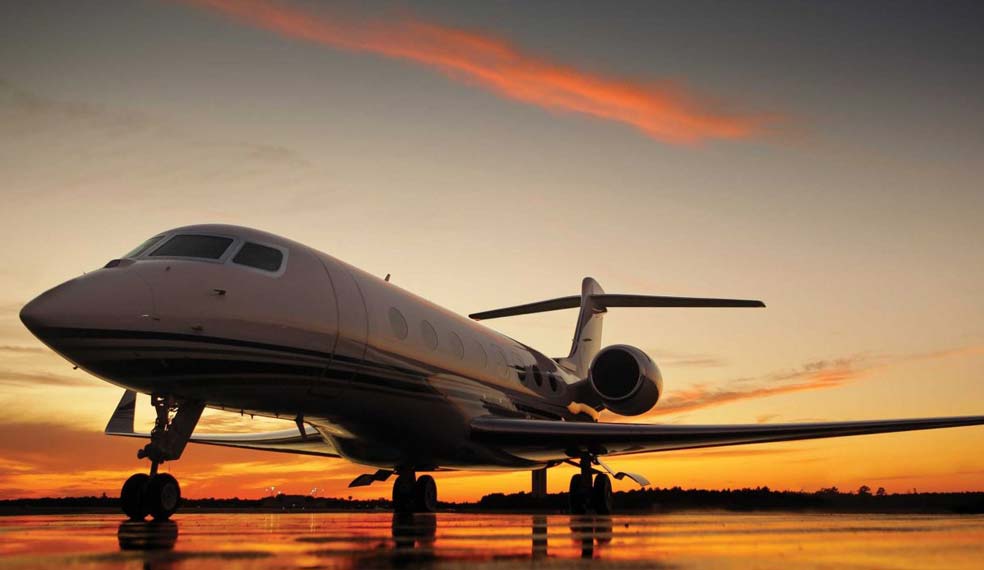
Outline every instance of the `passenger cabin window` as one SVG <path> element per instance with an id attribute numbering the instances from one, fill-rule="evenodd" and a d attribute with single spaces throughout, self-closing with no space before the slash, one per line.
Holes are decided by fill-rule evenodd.
<path id="1" fill-rule="evenodd" d="M 454 332 L 449 332 L 448 337 L 451 350 L 455 356 L 459 359 L 464 359 L 464 347 L 462 342 L 459 336 Z"/>
<path id="2" fill-rule="evenodd" d="M 148 255 L 152 257 L 187 257 L 209 259 L 219 259 L 233 242 L 232 238 L 202 235 L 176 235 Z"/>
<path id="3" fill-rule="evenodd" d="M 275 272 L 279 270 L 283 261 L 283 253 L 278 249 L 250 242 L 246 242 L 235 256 L 232 261 L 237 264 L 243 265 L 267 271 Z"/>
<path id="4" fill-rule="evenodd" d="M 433 326 L 426 320 L 421 322 L 421 334 L 425 345 L 431 350 L 435 350 L 438 345 L 438 338 L 437 333 Z"/>
<path id="5" fill-rule="evenodd" d="M 401 312 L 394 307 L 389 308 L 388 316 L 393 334 L 400 340 L 406 339 L 408 335 L 408 324 Z"/>
<path id="6" fill-rule="evenodd" d="M 122 257 L 126 258 L 132 258 L 140 255 L 162 240 L 164 236 L 162 234 L 151 238 L 145 241 L 136 248 L 131 251 Z"/>
<path id="7" fill-rule="evenodd" d="M 487 354 L 482 346 L 478 341 L 472 340 L 471 342 L 474 349 L 475 356 L 480 368 L 486 368 L 488 361 Z"/>

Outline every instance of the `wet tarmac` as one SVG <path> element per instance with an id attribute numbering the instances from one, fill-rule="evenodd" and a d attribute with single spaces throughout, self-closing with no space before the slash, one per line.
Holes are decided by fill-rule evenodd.
<path id="1" fill-rule="evenodd" d="M 984 516 L 856 515 L 806 514 L 744 514 L 704 512 L 639 516 L 592 517 L 452 514 L 397 516 L 388 513 L 354 514 L 179 514 L 172 523 L 129 523 L 114 515 L 0 516 L 0 568 L 194 569 L 201 568 L 311 569 L 438 568 L 499 569 L 551 567 L 612 568 L 795 568 L 976 569 L 984 568 Z"/>

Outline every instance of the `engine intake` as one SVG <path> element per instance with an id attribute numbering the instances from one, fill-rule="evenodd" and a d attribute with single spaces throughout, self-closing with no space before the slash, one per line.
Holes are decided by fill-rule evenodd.
<path id="1" fill-rule="evenodd" d="M 612 345 L 602 350 L 594 357 L 589 370 L 589 381 L 592 388 L 608 409 L 620 415 L 630 416 L 645 413 L 657 403 L 662 391 L 662 379 L 659 369 L 651 358 L 639 349 L 628 345 Z"/>

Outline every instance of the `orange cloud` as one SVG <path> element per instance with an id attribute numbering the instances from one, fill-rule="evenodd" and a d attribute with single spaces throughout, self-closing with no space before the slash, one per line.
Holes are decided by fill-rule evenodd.
<path id="1" fill-rule="evenodd" d="M 892 357 L 861 354 L 835 359 L 809 362 L 794 370 L 775 372 L 758 377 L 735 379 L 723 385 L 698 384 L 686 390 L 674 391 L 651 411 L 638 417 L 636 421 L 652 417 L 690 411 L 740 401 L 802 391 L 833 388 L 862 379 L 879 370 L 906 362 L 939 359 L 984 353 L 984 346 L 972 345 L 936 351 Z"/>
<path id="2" fill-rule="evenodd" d="M 705 384 L 699 384 L 689 389 L 675 392 L 669 397 L 659 403 L 657 407 L 642 417 L 684 412 L 744 400 L 753 399 L 794 392 L 836 387 L 858 379 L 871 372 L 870 358 L 857 356 L 829 361 L 818 361 L 805 364 L 798 370 L 770 374 L 760 378 L 745 378 L 734 380 L 722 386 L 709 386 Z"/>
<path id="3" fill-rule="evenodd" d="M 646 83 L 587 72 L 527 53 L 503 39 L 473 31 L 406 19 L 400 21 L 367 23 L 316 14 L 263 0 L 184 0 L 189 3 L 208 8 L 234 19 L 287 37 L 350 51 L 372 53 L 391 58 L 410 61 L 441 71 L 452 79 L 487 89 L 503 97 L 555 111 L 576 113 L 631 125 L 654 139 L 676 144 L 692 144 L 715 139 L 742 139 L 759 135 L 774 118 L 724 113 L 667 80 Z"/>

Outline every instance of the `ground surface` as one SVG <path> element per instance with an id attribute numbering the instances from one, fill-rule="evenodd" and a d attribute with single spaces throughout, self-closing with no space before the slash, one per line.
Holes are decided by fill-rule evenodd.
<path id="1" fill-rule="evenodd" d="M 35 568 L 50 567 L 191 569 L 196 568 L 469 568 L 589 567 L 594 568 L 878 568 L 905 569 L 918 568 L 979 569 L 984 556 L 984 516 L 753 514 L 704 512 L 606 518 L 527 515 L 423 515 L 396 518 L 388 513 L 354 514 L 179 514 L 171 524 L 127 523 L 120 516 L 94 515 L 0 517 L 0 568 Z"/>

